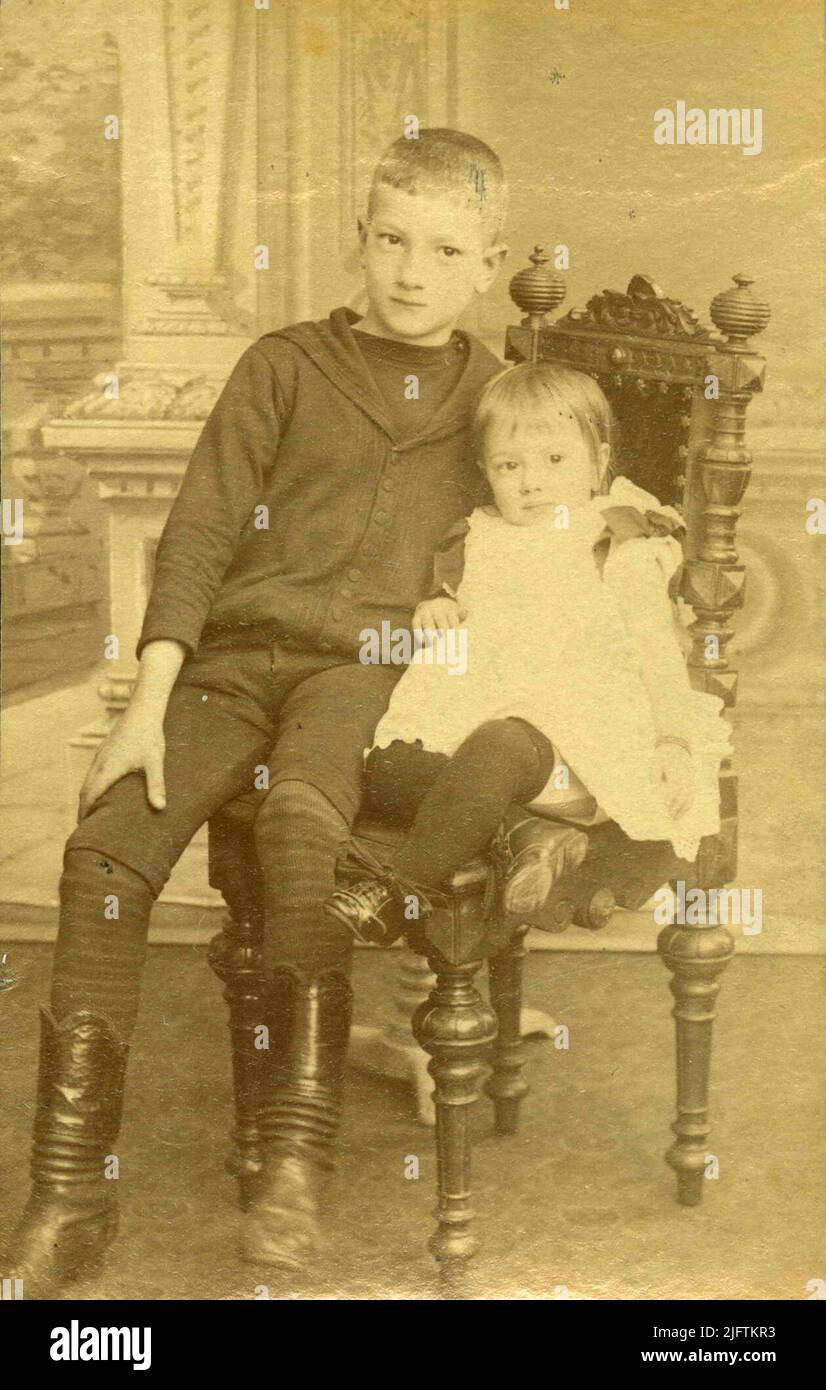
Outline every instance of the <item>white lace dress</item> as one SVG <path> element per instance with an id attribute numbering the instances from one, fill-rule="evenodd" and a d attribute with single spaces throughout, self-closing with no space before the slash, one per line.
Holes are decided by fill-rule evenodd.
<path id="1" fill-rule="evenodd" d="M 668 583 L 683 558 L 679 542 L 671 535 L 642 536 L 611 543 L 600 574 L 594 546 L 605 532 L 605 508 L 626 507 L 679 520 L 674 512 L 624 478 L 617 478 L 608 494 L 571 511 L 568 529 L 556 529 L 552 520 L 534 527 L 516 527 L 480 508 L 471 513 L 465 545 L 465 565 L 457 596 L 467 611 L 467 669 L 461 675 L 418 654 L 396 687 L 374 737 L 374 746 L 385 747 L 397 739 L 450 755 L 484 721 L 508 717 L 521 717 L 545 734 L 570 772 L 571 784 L 587 790 L 600 808 L 595 819 L 614 819 L 632 840 L 670 840 L 677 855 L 693 862 L 702 836 L 719 832 L 718 769 L 730 750 L 729 730 L 720 699 L 691 689 L 668 595 Z M 693 753 L 695 796 L 691 809 L 676 821 L 668 812 L 652 768 L 657 737 L 652 692 L 659 712 L 660 729 L 688 741 Z M 557 768 L 546 788 L 533 805 L 563 815 Z"/>

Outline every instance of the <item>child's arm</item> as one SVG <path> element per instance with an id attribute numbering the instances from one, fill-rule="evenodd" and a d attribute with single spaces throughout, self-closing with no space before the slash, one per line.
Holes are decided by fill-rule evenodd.
<path id="1" fill-rule="evenodd" d="M 79 819 L 83 818 L 107 789 L 130 771 L 144 771 L 147 797 L 153 809 L 162 810 L 165 806 L 164 757 L 165 750 L 163 724 L 170 693 L 186 654 L 186 648 L 176 641 L 158 640 L 147 644 L 142 652 L 136 686 L 127 709 L 98 749 L 82 787 L 79 802 Z"/>
<path id="2" fill-rule="evenodd" d="M 642 673 L 660 736 L 664 738 L 686 739 L 685 723 L 687 704 L 691 698 L 691 687 L 685 660 L 677 635 L 677 626 L 669 593 L 669 582 L 682 561 L 682 549 L 674 538 L 633 538 L 613 547 L 606 561 L 603 575 L 618 600 L 626 627 L 640 656 Z"/>
<path id="3" fill-rule="evenodd" d="M 130 771 L 143 771 L 149 803 L 158 811 L 165 807 L 163 723 L 170 694 L 185 657 L 197 647 L 211 604 L 236 550 L 242 527 L 261 501 L 267 471 L 272 465 L 278 448 L 280 391 L 270 362 L 256 345 L 240 357 L 205 425 L 191 457 L 157 549 L 152 587 L 137 648 L 140 665 L 135 691 L 126 710 L 98 750 L 80 792 L 79 815 L 81 819 L 107 789 Z"/>
<path id="4" fill-rule="evenodd" d="M 451 628 L 458 628 L 467 616 L 467 612 L 456 597 L 464 568 L 464 543 L 469 527 L 466 519 L 462 519 L 451 527 L 437 549 L 434 559 L 433 582 L 429 595 L 418 604 L 414 612 L 412 623 L 413 629 L 446 631 Z"/>
<path id="5" fill-rule="evenodd" d="M 156 553 L 152 587 L 137 648 L 138 658 L 147 644 L 165 638 L 182 644 L 189 651 L 195 651 L 213 600 L 235 554 L 242 529 L 264 497 L 266 476 L 275 461 L 279 439 L 279 420 L 283 413 L 283 399 L 273 366 L 258 345 L 253 345 L 244 352 L 231 374 L 202 431 L 189 462 L 177 496 L 169 514 Z"/>
<path id="6" fill-rule="evenodd" d="M 640 657 L 642 678 L 648 694 L 658 735 L 654 769 L 655 779 L 661 783 L 669 811 L 676 819 L 689 809 L 693 798 L 692 744 L 688 714 L 693 694 L 684 655 L 679 644 L 675 619 L 667 585 L 682 561 L 681 546 L 672 538 L 638 538 L 614 546 L 606 562 L 604 574 L 620 603 L 626 627 Z"/>
<path id="7" fill-rule="evenodd" d="M 423 600 L 415 609 L 411 625 L 413 630 L 432 631 L 445 631 L 458 628 L 467 616 L 467 611 L 456 598 L 445 595 Z"/>

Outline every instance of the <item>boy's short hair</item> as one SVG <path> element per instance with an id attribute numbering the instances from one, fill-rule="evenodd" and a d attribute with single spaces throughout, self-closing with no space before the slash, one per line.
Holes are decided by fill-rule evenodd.
<path id="1" fill-rule="evenodd" d="M 368 217 L 372 216 L 376 189 L 383 184 L 412 193 L 451 193 L 464 195 L 469 205 L 479 211 L 484 219 L 487 245 L 494 244 L 500 233 L 507 210 L 507 188 L 501 161 L 492 149 L 476 137 L 453 128 L 420 128 L 417 138 L 400 137 L 385 150 L 373 173 L 368 200 Z"/>
<path id="2" fill-rule="evenodd" d="M 561 409 L 569 411 L 579 426 L 596 462 L 599 446 L 606 443 L 610 446 L 613 459 L 616 442 L 616 423 L 610 404 L 595 379 L 588 374 L 558 363 L 541 362 L 520 364 L 508 368 L 491 379 L 484 387 L 474 412 L 472 440 L 475 457 L 482 463 L 484 456 L 488 430 L 493 419 L 499 424 L 511 420 L 514 429 L 521 424 L 539 423 Z M 610 463 L 602 482 L 606 491 L 615 472 Z"/>

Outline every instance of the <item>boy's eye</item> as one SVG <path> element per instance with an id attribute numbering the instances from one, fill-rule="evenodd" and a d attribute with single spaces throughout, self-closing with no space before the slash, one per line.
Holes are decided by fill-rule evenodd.
<path id="1" fill-rule="evenodd" d="M 498 467 L 500 471 L 511 472 L 516 470 L 519 466 L 517 462 L 513 460 L 504 460 L 499 463 Z"/>
<path id="2" fill-rule="evenodd" d="M 561 462 L 564 456 L 560 454 L 549 454 L 549 461 L 556 464 Z"/>
<path id="3" fill-rule="evenodd" d="M 384 232 L 378 234 L 378 239 L 385 241 L 392 245 L 396 245 L 401 243 L 401 239 L 398 235 Z"/>
<path id="4" fill-rule="evenodd" d="M 461 252 L 458 248 L 447 245 L 440 247 L 446 258 L 452 258 L 461 254 Z"/>

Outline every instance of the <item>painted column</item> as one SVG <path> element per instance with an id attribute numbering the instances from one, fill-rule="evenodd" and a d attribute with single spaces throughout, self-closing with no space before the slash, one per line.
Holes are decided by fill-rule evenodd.
<path id="1" fill-rule="evenodd" d="M 129 699 L 136 671 L 134 651 L 151 580 L 154 549 L 197 436 L 233 364 L 256 333 L 254 249 L 256 241 L 255 12 L 226 0 L 146 0 L 138 7 L 123 7 L 118 24 L 123 96 L 115 130 L 122 144 L 124 348 L 122 360 L 98 376 L 89 392 L 71 402 L 42 430 L 45 447 L 63 450 L 83 463 L 108 511 L 111 604 L 108 652 L 118 651 L 103 669 L 101 719 L 72 739 L 72 782 L 81 778 L 92 752 Z"/>

